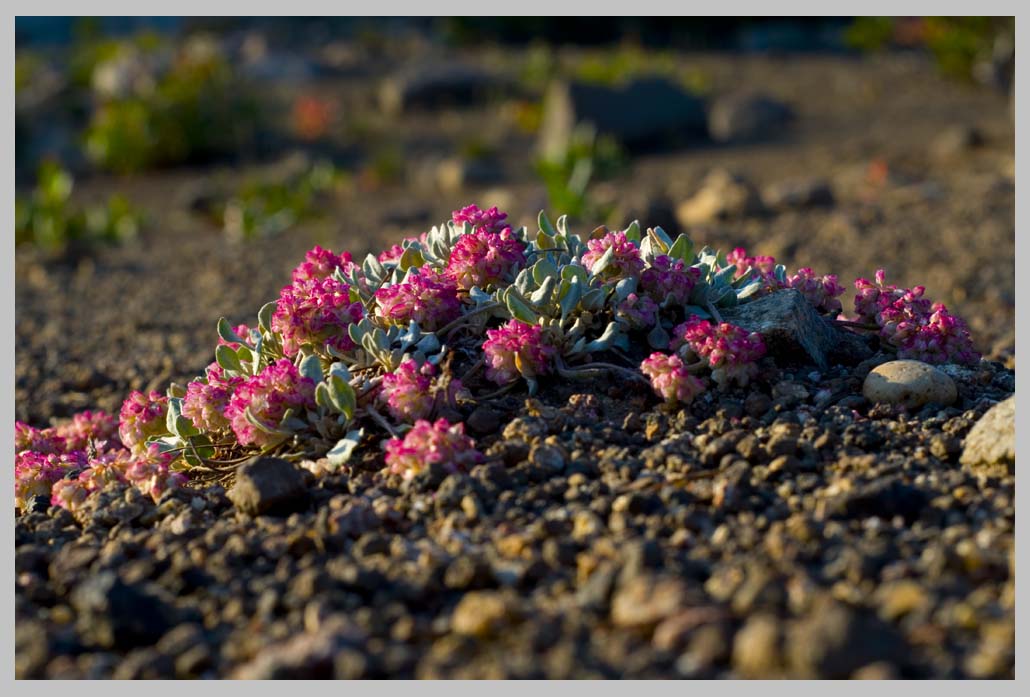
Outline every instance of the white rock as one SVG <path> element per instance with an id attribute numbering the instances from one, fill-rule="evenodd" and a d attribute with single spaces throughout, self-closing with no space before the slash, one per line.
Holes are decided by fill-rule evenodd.
<path id="1" fill-rule="evenodd" d="M 957 398 L 957 391 L 954 381 L 945 373 L 925 363 L 912 360 L 895 360 L 877 366 L 867 375 L 863 387 L 863 394 L 871 403 L 883 403 L 903 405 L 908 408 L 917 408 L 929 403 L 934 403 L 946 406 L 955 402 Z"/>
<path id="2" fill-rule="evenodd" d="M 961 463 L 968 466 L 1003 464 L 1013 467 L 1015 462 L 1015 394 L 1007 399 L 995 405 L 983 415 L 970 431 L 965 440 L 964 449 L 960 459 Z"/>

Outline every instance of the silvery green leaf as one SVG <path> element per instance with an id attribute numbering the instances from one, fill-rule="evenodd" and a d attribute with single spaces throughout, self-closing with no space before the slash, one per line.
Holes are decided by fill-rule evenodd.
<path id="1" fill-rule="evenodd" d="M 579 282 L 583 284 L 586 284 L 588 280 L 588 272 L 586 268 L 579 264 L 566 264 L 561 269 L 561 278 L 564 280 L 570 280 L 573 278 L 578 278 Z"/>
<path id="2" fill-rule="evenodd" d="M 550 276 L 545 278 L 541 286 L 529 296 L 529 301 L 534 305 L 538 306 L 550 299 L 551 295 L 553 294 L 554 288 L 557 282 L 555 276 Z"/>
<path id="3" fill-rule="evenodd" d="M 615 336 L 610 345 L 627 352 L 630 348 L 630 343 L 629 336 L 621 329 L 622 325 L 620 323 L 620 332 Z"/>
<path id="4" fill-rule="evenodd" d="M 569 351 L 567 355 L 576 355 L 584 352 L 586 343 L 584 338 L 581 337 L 580 339 L 576 341 L 572 348 Z"/>
<path id="5" fill-rule="evenodd" d="M 147 446 L 156 445 L 161 453 L 177 450 L 181 449 L 184 445 L 182 439 L 177 436 L 163 436 L 165 437 L 149 438 L 146 441 Z"/>
<path id="6" fill-rule="evenodd" d="M 538 286 L 534 281 L 531 274 L 528 269 L 524 269 L 515 279 L 514 286 L 521 294 L 527 295 Z"/>
<path id="7" fill-rule="evenodd" d="M 586 310 L 590 312 L 597 312 L 603 309 L 605 300 L 605 292 L 599 288 L 594 288 L 584 293 L 580 301 L 580 305 Z"/>
<path id="8" fill-rule="evenodd" d="M 246 421 L 256 428 L 262 431 L 262 432 L 274 435 L 290 435 L 289 432 L 285 432 L 269 426 L 265 423 L 255 417 L 251 411 L 250 407 L 246 407 L 244 414 Z"/>
<path id="9" fill-rule="evenodd" d="M 568 223 L 568 216 L 564 214 L 557 219 L 556 226 L 559 235 L 563 237 L 568 238 L 569 236 Z"/>
<path id="10" fill-rule="evenodd" d="M 270 333 L 271 329 L 270 325 L 272 316 L 276 308 L 277 303 L 274 301 L 264 304 L 258 314 L 258 323 L 262 332 Z"/>
<path id="11" fill-rule="evenodd" d="M 612 246 L 607 248 L 600 258 L 591 266 L 591 273 L 596 276 L 600 275 L 610 264 L 614 257 L 614 246 Z"/>
<path id="12" fill-rule="evenodd" d="M 531 268 L 533 279 L 539 284 L 543 284 L 545 279 L 559 277 L 559 272 L 557 266 L 549 259 L 545 257 L 536 262 Z"/>
<path id="13" fill-rule="evenodd" d="M 538 224 L 541 231 L 551 237 L 556 237 L 558 233 L 552 225 L 542 209 L 538 215 Z"/>
<path id="14" fill-rule="evenodd" d="M 535 244 L 536 250 L 551 249 L 555 248 L 556 244 L 555 238 L 542 231 L 537 234 Z"/>
<path id="15" fill-rule="evenodd" d="M 723 268 L 716 273 L 714 277 L 714 283 L 717 285 L 729 285 L 732 281 L 737 271 L 736 266 L 728 266 Z"/>
<path id="16" fill-rule="evenodd" d="M 477 307 L 485 303 L 493 301 L 493 296 L 487 293 L 478 287 L 473 285 L 469 292 L 469 297 L 474 302 Z"/>
<path id="17" fill-rule="evenodd" d="M 705 308 L 695 305 L 685 305 L 683 309 L 686 316 L 690 316 L 692 315 L 697 316 L 703 319 L 711 319 L 711 315 Z"/>
<path id="18" fill-rule="evenodd" d="M 583 350 L 587 352 L 603 351 L 608 349 L 620 331 L 620 327 L 618 323 L 613 321 L 609 323 L 601 336 L 594 340 L 586 344 Z"/>
<path id="19" fill-rule="evenodd" d="M 420 250 L 417 247 L 413 246 L 405 250 L 399 261 L 399 265 L 402 270 L 406 270 L 410 268 L 420 267 L 426 262 Z"/>
<path id="20" fill-rule="evenodd" d="M 417 324 L 413 319 L 407 328 L 397 336 L 402 348 L 406 349 L 418 341 L 422 333 Z"/>
<path id="21" fill-rule="evenodd" d="M 362 322 L 360 323 L 353 323 L 348 326 L 348 334 L 354 344 L 362 344 L 363 338 L 367 332 L 366 325 Z"/>
<path id="22" fill-rule="evenodd" d="M 787 271 L 785 266 L 781 264 L 777 264 L 774 269 L 774 275 L 776 279 L 782 283 L 786 283 L 787 277 Z"/>
<path id="23" fill-rule="evenodd" d="M 325 382 L 320 382 L 315 389 L 315 402 L 318 407 L 324 410 L 329 410 L 334 408 L 329 397 L 328 388 Z"/>
<path id="24" fill-rule="evenodd" d="M 377 285 L 388 273 L 387 269 L 379 262 L 376 256 L 368 253 L 362 265 L 366 277 L 372 285 Z"/>
<path id="25" fill-rule="evenodd" d="M 627 239 L 635 243 L 639 246 L 641 239 L 641 229 L 638 221 L 634 220 L 626 229 L 624 233 Z"/>
<path id="26" fill-rule="evenodd" d="M 692 261 L 694 253 L 694 246 L 692 242 L 686 234 L 680 234 L 669 249 L 668 254 L 669 257 L 677 260 L 684 260 L 686 263 Z"/>
<path id="27" fill-rule="evenodd" d="M 170 398 L 176 397 L 181 398 L 186 396 L 187 388 L 175 382 L 171 382 L 167 390 L 166 395 Z"/>
<path id="28" fill-rule="evenodd" d="M 736 292 L 738 300 L 743 300 L 752 297 L 762 289 L 763 283 L 758 280 L 754 280 Z"/>
<path id="29" fill-rule="evenodd" d="M 652 265 L 656 256 L 653 246 L 652 238 L 649 236 L 644 236 L 640 243 L 640 254 L 643 261 L 648 265 Z"/>
<path id="30" fill-rule="evenodd" d="M 307 377 L 317 384 L 322 382 L 324 378 L 323 371 L 320 358 L 316 355 L 312 354 L 304 357 L 299 363 L 298 370 L 301 376 Z"/>
<path id="31" fill-rule="evenodd" d="M 515 288 L 509 288 L 505 298 L 505 304 L 511 315 L 516 318 L 529 324 L 536 324 L 539 316 L 522 299 Z"/>
<path id="32" fill-rule="evenodd" d="M 351 372 L 344 363 L 338 361 L 331 364 L 329 370 L 329 375 L 336 375 L 349 382 L 352 378 Z"/>
<path id="33" fill-rule="evenodd" d="M 726 308 L 733 307 L 738 304 L 738 297 L 735 291 L 731 287 L 717 299 L 714 304 L 719 307 Z"/>
<path id="34" fill-rule="evenodd" d="M 702 306 L 708 302 L 710 286 L 704 282 L 698 282 L 692 289 L 690 295 L 689 300 L 689 304 Z"/>
<path id="35" fill-rule="evenodd" d="M 563 322 L 572 312 L 578 304 L 582 296 L 583 286 L 578 277 L 573 276 L 571 280 L 563 283 L 563 288 L 564 294 L 561 298 L 559 303 L 561 311 L 561 318 Z"/>
<path id="36" fill-rule="evenodd" d="M 188 438 L 188 442 L 184 443 L 184 448 L 181 454 L 188 464 L 195 466 L 203 464 L 202 460 L 197 457 L 198 454 L 202 458 L 212 458 L 214 455 L 214 450 L 209 439 L 205 436 L 198 433 Z"/>
<path id="37" fill-rule="evenodd" d="M 616 302 L 621 302 L 627 299 L 629 295 L 636 291 L 637 279 L 633 277 L 628 277 L 619 281 L 615 287 L 615 294 L 614 294 Z"/>
<path id="38" fill-rule="evenodd" d="M 664 245 L 666 249 L 670 248 L 672 246 L 673 242 L 670 236 L 664 230 L 661 226 L 656 226 L 652 229 L 655 235 Z"/>
<path id="39" fill-rule="evenodd" d="M 352 386 L 338 375 L 330 375 L 327 380 L 330 401 L 331 401 L 336 410 L 345 415 L 349 419 L 353 418 L 354 412 L 356 408 L 356 394 Z"/>
<path id="40" fill-rule="evenodd" d="M 235 350 L 237 357 L 241 364 L 253 368 L 255 360 L 255 354 L 247 345 L 239 345 Z"/>
<path id="41" fill-rule="evenodd" d="M 420 339 L 416 345 L 416 350 L 417 350 L 427 355 L 440 351 L 441 345 L 439 338 L 433 333 L 427 333 Z"/>
<path id="42" fill-rule="evenodd" d="M 336 444 L 326 455 L 331 465 L 340 466 L 348 462 L 353 452 L 359 444 L 364 433 L 363 429 L 350 430 L 342 439 L 340 439 Z"/>
<path id="43" fill-rule="evenodd" d="M 658 322 L 651 330 L 647 336 L 648 343 L 652 348 L 664 350 L 668 348 L 671 338 L 666 330 Z"/>
<path id="44" fill-rule="evenodd" d="M 220 367 L 227 371 L 231 371 L 237 373 L 244 373 L 243 368 L 235 351 L 227 345 L 218 345 L 215 350 L 216 361 Z"/>
<path id="45" fill-rule="evenodd" d="M 531 398 L 537 394 L 539 388 L 539 384 L 535 377 L 524 377 L 527 384 L 528 394 Z"/>
<path id="46" fill-rule="evenodd" d="M 391 342 L 386 332 L 377 327 L 373 330 L 372 335 L 375 341 L 376 347 L 381 350 L 387 350 L 390 346 Z"/>
<path id="47" fill-rule="evenodd" d="M 182 400 L 179 398 L 173 398 L 168 400 L 168 404 L 166 414 L 166 431 L 170 433 L 178 435 L 176 420 L 181 414 L 181 406 Z"/>
<path id="48" fill-rule="evenodd" d="M 225 341 L 231 343 L 244 343 L 244 339 L 238 335 L 228 321 L 223 316 L 218 320 L 217 327 L 217 334 Z"/>

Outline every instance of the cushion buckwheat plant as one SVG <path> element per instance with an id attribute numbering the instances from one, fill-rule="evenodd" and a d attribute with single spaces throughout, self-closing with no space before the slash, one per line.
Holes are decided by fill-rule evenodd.
<path id="1" fill-rule="evenodd" d="M 116 420 L 101 412 L 85 412 L 60 425 L 41 429 L 15 423 L 16 504 L 22 512 L 44 501 L 75 510 L 106 485 L 132 486 L 156 500 L 187 482 L 226 481 L 240 463 L 259 452 L 344 467 L 359 448 L 370 459 L 383 445 L 382 473 L 410 479 L 430 464 L 461 473 L 484 460 L 474 441 L 454 419 L 477 401 L 525 387 L 532 395 L 544 378 L 597 380 L 603 374 L 646 384 L 672 408 L 687 408 L 703 396 L 709 379 L 721 390 L 745 389 L 763 378 L 760 362 L 767 350 L 761 335 L 721 319 L 722 311 L 777 293 L 798 293 L 824 322 L 877 336 L 881 352 L 930 362 L 975 364 L 979 359 L 964 321 L 925 297 L 925 289 L 888 286 L 883 270 L 856 282 L 855 320 L 840 318 L 842 287 L 835 276 L 803 268 L 791 274 L 771 256 L 751 256 L 741 247 L 724 254 L 707 247 L 697 250 L 686 234 L 672 238 L 659 227 L 643 229 L 635 221 L 619 232 L 600 228 L 585 238 L 572 232 L 566 216 L 552 222 L 541 212 L 533 235 L 497 209 L 469 205 L 454 211 L 450 220 L 358 262 L 349 253 L 314 247 L 295 270 L 277 300 L 263 305 L 253 326 L 220 320 L 212 365 L 185 386 L 171 384 L 166 394 L 131 392 Z"/>

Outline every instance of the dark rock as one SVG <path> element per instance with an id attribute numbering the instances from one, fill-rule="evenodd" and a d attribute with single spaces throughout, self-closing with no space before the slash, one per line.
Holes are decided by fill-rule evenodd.
<path id="1" fill-rule="evenodd" d="M 611 136 L 630 149 L 644 148 L 658 144 L 666 144 L 671 139 L 704 139 L 706 123 L 703 101 L 665 78 L 640 78 L 623 87 L 613 87 L 575 82 L 555 81 L 550 87 L 545 98 L 545 109 L 539 143 L 541 154 L 547 159 L 559 159 L 566 153 L 573 131 L 577 125 L 585 123 L 592 125 L 598 135 Z"/>
<path id="2" fill-rule="evenodd" d="M 344 618 L 336 616 L 330 619 L 317 632 L 301 634 L 280 642 L 274 642 L 263 649 L 252 659 L 237 668 L 233 675 L 234 679 L 318 679 L 331 678 L 334 673 L 334 657 L 346 648 L 360 648 L 366 640 L 364 633 Z"/>
<path id="3" fill-rule="evenodd" d="M 273 512 L 285 512 L 295 510 L 305 501 L 307 492 L 303 472 L 293 464 L 283 459 L 271 457 L 256 457 L 245 463 L 237 470 L 235 484 L 228 494 L 238 510 L 251 515 L 256 515 Z"/>
<path id="4" fill-rule="evenodd" d="M 846 679 L 861 668 L 880 661 L 894 663 L 903 660 L 908 651 L 904 641 L 894 628 L 870 614 L 859 613 L 838 602 L 822 596 L 806 618 L 795 623 L 788 631 L 787 651 L 790 665 L 797 677 L 829 679 Z"/>
<path id="5" fill-rule="evenodd" d="M 379 103 L 382 110 L 389 114 L 396 114 L 413 109 L 433 109 L 449 106 L 467 106 L 484 101 L 493 94 L 502 94 L 510 91 L 510 84 L 501 77 L 479 66 L 459 63 L 435 63 L 426 65 L 416 65 L 386 80 L 381 86 L 379 92 Z"/>
<path id="6" fill-rule="evenodd" d="M 76 588 L 71 595 L 71 601 L 78 614 L 79 630 L 83 637 L 92 643 L 107 648 L 126 648 L 150 645 L 157 641 L 175 622 L 175 614 L 172 608 L 157 594 L 139 586 L 130 586 L 119 580 L 113 572 L 104 572 L 88 580 Z"/>
<path id="7" fill-rule="evenodd" d="M 832 321 L 819 315 L 797 290 L 785 289 L 722 312 L 724 319 L 740 326 L 749 331 L 760 332 L 771 356 L 795 362 L 804 361 L 806 354 L 819 369 L 827 369 L 831 360 L 850 365 L 872 356 L 872 351 L 864 338 L 833 326 Z"/>
<path id="8" fill-rule="evenodd" d="M 793 111 L 787 105 L 771 97 L 758 93 L 735 93 L 720 97 L 711 106 L 708 117 L 708 129 L 712 139 L 718 142 L 742 142 L 768 139 L 774 137 L 780 129 L 793 119 Z"/>
<path id="9" fill-rule="evenodd" d="M 875 516 L 886 518 L 901 516 L 907 521 L 911 521 L 919 517 L 920 513 L 928 506 L 930 498 L 926 492 L 902 481 L 900 477 L 893 476 L 857 486 L 828 503 L 828 511 L 831 515 L 849 518 L 865 518 Z"/>

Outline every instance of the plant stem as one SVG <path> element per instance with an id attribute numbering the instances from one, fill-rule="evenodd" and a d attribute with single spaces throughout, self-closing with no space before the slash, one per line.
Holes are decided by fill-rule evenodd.
<path id="1" fill-rule="evenodd" d="M 454 328 L 459 326 L 469 318 L 481 313 L 502 307 L 502 304 L 498 302 L 493 302 L 481 306 L 457 318 L 446 324 L 435 332 L 439 336 L 444 336 Z"/>
<path id="2" fill-rule="evenodd" d="M 366 406 L 365 409 L 366 414 L 385 430 L 394 438 L 399 438 L 398 432 L 387 422 L 383 416 L 370 406 Z"/>

